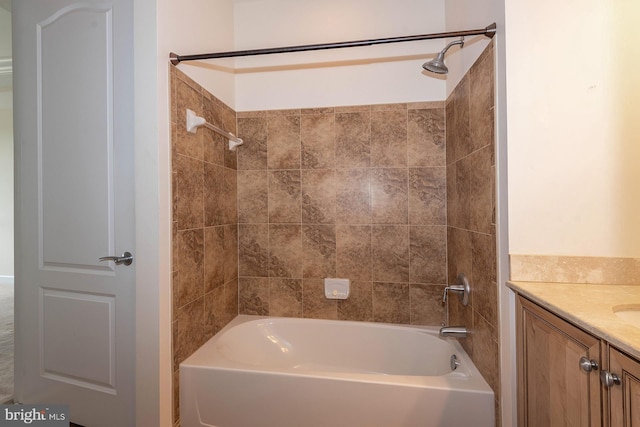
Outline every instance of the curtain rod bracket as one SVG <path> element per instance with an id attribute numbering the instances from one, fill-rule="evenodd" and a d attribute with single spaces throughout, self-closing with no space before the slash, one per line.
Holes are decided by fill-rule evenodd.
<path id="1" fill-rule="evenodd" d="M 485 36 L 492 39 L 495 36 L 497 27 L 496 23 L 493 23 L 491 24 L 485 28 Z"/>

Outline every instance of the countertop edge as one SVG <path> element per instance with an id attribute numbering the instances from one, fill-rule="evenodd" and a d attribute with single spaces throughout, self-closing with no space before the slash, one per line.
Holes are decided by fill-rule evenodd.
<path id="1" fill-rule="evenodd" d="M 585 313 L 578 314 L 556 301 L 551 301 L 539 292 L 537 292 L 539 288 L 544 287 L 547 292 L 554 287 L 560 292 L 564 292 L 567 287 L 581 287 L 581 289 L 588 289 L 587 287 L 601 286 L 614 287 L 628 287 L 637 285 L 602 285 L 554 283 L 532 282 L 507 281 L 507 286 L 516 293 L 530 300 L 549 311 L 555 314 L 579 328 L 595 336 L 600 339 L 607 341 L 610 345 L 626 353 L 635 358 L 640 360 L 640 343 L 635 340 L 627 339 L 628 334 L 623 333 L 626 330 L 633 332 L 638 332 L 634 326 L 624 324 L 620 319 L 615 331 L 602 326 L 593 321 L 593 317 L 589 318 Z"/>

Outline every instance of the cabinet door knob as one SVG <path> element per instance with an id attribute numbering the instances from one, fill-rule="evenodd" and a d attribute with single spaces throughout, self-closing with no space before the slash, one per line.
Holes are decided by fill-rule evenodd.
<path id="1" fill-rule="evenodd" d="M 610 372 L 606 370 L 602 370 L 600 374 L 600 378 L 601 382 L 605 387 L 609 388 L 614 386 L 615 385 L 620 385 L 621 383 L 620 379 L 617 375 Z"/>
<path id="2" fill-rule="evenodd" d="M 584 356 L 580 358 L 579 364 L 581 369 L 586 372 L 591 372 L 592 370 L 596 370 L 598 369 L 598 365 L 597 361 L 588 359 L 588 358 Z"/>

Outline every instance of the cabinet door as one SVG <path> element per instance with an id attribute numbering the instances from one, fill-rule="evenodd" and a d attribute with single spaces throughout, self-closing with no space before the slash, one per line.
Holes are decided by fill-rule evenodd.
<path id="1" fill-rule="evenodd" d="M 621 384 L 610 387 L 610 413 L 611 427 L 625 426 L 626 427 L 633 426 L 640 427 L 640 363 L 615 349 L 611 348 L 609 353 L 610 359 L 610 372 L 618 376 Z"/>
<path id="2" fill-rule="evenodd" d="M 532 427 L 563 426 L 601 426 L 601 392 L 598 369 L 588 373 L 580 367 L 580 359 L 584 357 L 595 362 L 600 366 L 601 341 L 527 300 L 519 296 L 518 306 L 518 343 L 519 425 Z"/>

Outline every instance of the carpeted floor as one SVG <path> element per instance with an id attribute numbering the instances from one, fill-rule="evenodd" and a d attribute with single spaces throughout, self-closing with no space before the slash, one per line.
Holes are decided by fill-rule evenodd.
<path id="1" fill-rule="evenodd" d="M 14 334 L 14 299 L 13 284 L 7 284 L 0 282 L 0 404 L 12 400 L 13 396 L 13 380 Z"/>

